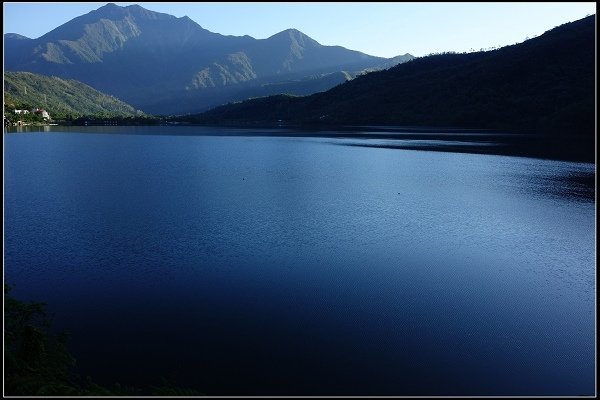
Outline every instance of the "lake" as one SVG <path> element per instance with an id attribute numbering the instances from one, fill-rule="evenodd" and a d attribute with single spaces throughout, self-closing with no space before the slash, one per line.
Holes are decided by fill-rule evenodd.
<path id="1" fill-rule="evenodd" d="M 273 138 L 284 130 L 241 130 L 199 127 L 56 127 L 40 132 L 4 133 L 4 278 L 16 299 L 46 301 L 56 328 L 70 332 L 69 345 L 81 373 L 105 384 L 148 385 L 164 378 L 211 395 L 333 395 L 346 396 L 457 395 L 558 396 L 595 395 L 595 164 L 482 154 L 405 150 L 386 145 L 386 139 L 303 137 L 303 131 Z"/>

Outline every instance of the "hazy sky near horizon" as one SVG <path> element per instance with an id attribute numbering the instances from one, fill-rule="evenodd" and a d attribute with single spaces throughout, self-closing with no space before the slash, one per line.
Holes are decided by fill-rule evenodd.
<path id="1" fill-rule="evenodd" d="M 120 6 L 138 4 L 147 9 L 180 17 L 188 16 L 204 28 L 217 33 L 236 36 L 249 35 L 257 39 L 263 39 L 289 28 L 296 28 L 323 45 L 338 45 L 375 56 L 388 57 L 409 53 L 415 56 L 423 56 L 433 52 L 455 51 L 459 52 L 514 44 L 536 35 L 540 35 L 556 26 L 596 13 L 596 2 L 496 3 L 337 3 L 241 3 L 184 3 L 150 2 L 128 3 L 115 2 Z M 32 38 L 37 38 L 78 16 L 85 14 L 108 3 L 44 3 L 4 2 L 3 7 L 4 33 L 16 33 Z"/>

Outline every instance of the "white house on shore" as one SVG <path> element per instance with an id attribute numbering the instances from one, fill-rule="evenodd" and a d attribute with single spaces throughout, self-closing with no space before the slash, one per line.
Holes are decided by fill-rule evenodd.
<path id="1" fill-rule="evenodd" d="M 47 111 L 43 109 L 38 108 L 32 111 L 36 114 L 37 114 L 41 115 L 44 120 L 48 120 L 51 119 Z"/>

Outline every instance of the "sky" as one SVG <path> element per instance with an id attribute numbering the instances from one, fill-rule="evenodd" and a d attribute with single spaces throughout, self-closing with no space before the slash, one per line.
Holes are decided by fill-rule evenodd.
<path id="1" fill-rule="evenodd" d="M 390 57 L 407 53 L 418 56 L 447 51 L 461 52 L 509 45 L 521 42 L 527 38 L 540 35 L 556 26 L 583 18 L 587 15 L 596 13 L 596 2 L 566 2 L 408 3 L 370 2 L 366 3 L 320 2 L 315 3 L 279 2 L 274 3 L 230 2 L 192 3 L 162 2 L 116 3 L 120 6 L 138 4 L 147 9 L 180 17 L 187 16 L 209 31 L 227 35 L 249 35 L 257 39 L 263 39 L 289 28 L 298 29 L 323 45 L 338 45 L 375 56 Z M 4 33 L 16 33 L 32 38 L 37 38 L 72 19 L 102 6 L 107 3 L 44 3 L 4 2 L 3 7 Z"/>

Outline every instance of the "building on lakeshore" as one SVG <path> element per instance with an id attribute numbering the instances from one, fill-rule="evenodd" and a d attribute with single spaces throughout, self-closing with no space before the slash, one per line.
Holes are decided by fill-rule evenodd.
<path id="1" fill-rule="evenodd" d="M 36 114 L 41 115 L 44 120 L 47 120 L 51 119 L 48 112 L 46 110 L 39 108 L 38 108 L 33 111 Z"/>

